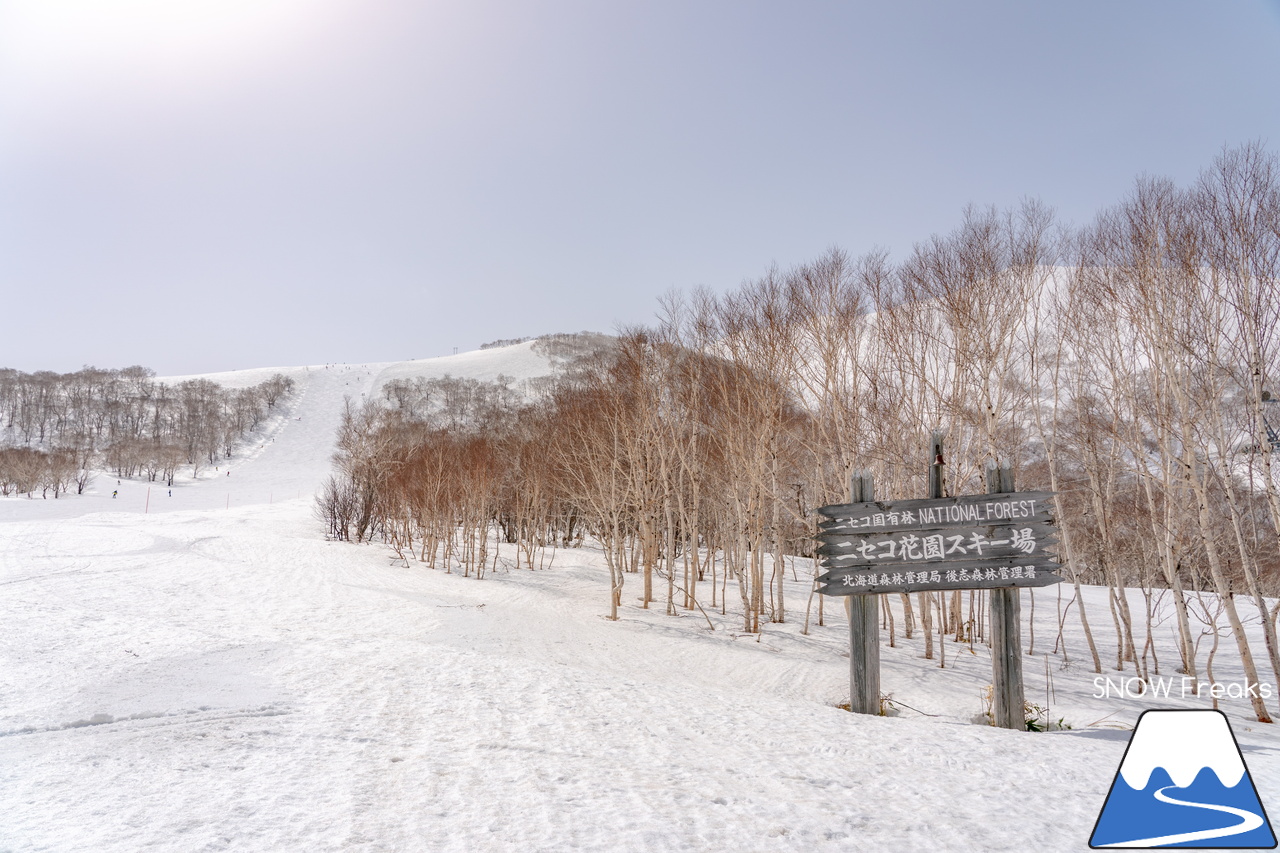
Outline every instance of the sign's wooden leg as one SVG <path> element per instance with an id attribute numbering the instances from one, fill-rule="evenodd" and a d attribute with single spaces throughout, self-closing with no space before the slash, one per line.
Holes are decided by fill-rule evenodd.
<path id="1" fill-rule="evenodd" d="M 1025 702 L 1020 634 L 1020 590 L 1016 588 L 998 588 L 990 590 L 990 624 L 992 640 L 993 689 L 993 717 L 996 726 L 1018 730 L 1026 730 Z M 1012 467 L 1007 463 L 987 469 L 988 491 L 992 493 L 1015 492 Z"/>
<path id="2" fill-rule="evenodd" d="M 850 636 L 850 659 L 851 708 L 852 712 L 878 715 L 880 711 L 879 599 L 877 594 L 849 596 Z M 851 477 L 851 495 L 853 502 L 874 501 L 874 481 L 870 471 L 861 471 Z"/>
<path id="3" fill-rule="evenodd" d="M 851 699 L 851 710 L 856 713 L 880 714 L 879 595 L 849 595 L 850 605 Z"/>

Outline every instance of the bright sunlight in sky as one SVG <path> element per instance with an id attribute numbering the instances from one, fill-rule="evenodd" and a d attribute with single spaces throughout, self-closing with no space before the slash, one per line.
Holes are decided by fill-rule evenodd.
<path id="1" fill-rule="evenodd" d="M 59 370 L 144 364 L 166 374 L 322 362 L 399 360 L 471 349 L 489 340 L 650 322 L 662 293 L 702 286 L 723 292 L 778 265 L 785 270 L 839 245 L 855 256 L 881 247 L 901 260 L 917 242 L 955 227 L 966 204 L 1010 206 L 1038 197 L 1066 224 L 1082 224 L 1126 193 L 1141 173 L 1188 183 L 1225 147 L 1256 140 L 1280 152 L 1280 20 L 1277 0 L 1208 4 L 1198 0 L 1077 0 L 1067 3 L 827 0 L 123 0 L 0 0 L 0 289 L 10 316 L 49 318 L 7 326 L 0 340 L 0 367 Z"/>
<path id="2" fill-rule="evenodd" d="M 61 98 L 90 103 L 107 93 L 128 90 L 143 95 L 177 88 L 189 92 L 193 86 L 205 90 L 257 73 L 262 73 L 332 24 L 336 5 L 328 0 L 0 0 L 0 70 L 6 79 L 20 81 L 22 88 L 41 95 L 19 104 L 27 116 L 65 107 Z"/>
<path id="3" fill-rule="evenodd" d="M 240 50 L 243 46 L 276 47 L 309 17 L 323 11 L 326 5 L 305 0 L 7 0 L 2 6 L 7 33 L 21 33 L 23 38 L 6 43 L 6 53 L 14 52 L 25 61 L 53 66 L 69 62 L 89 64 L 104 60 L 120 61 L 131 58 L 165 62 L 175 67 L 206 62 L 227 50 Z"/>

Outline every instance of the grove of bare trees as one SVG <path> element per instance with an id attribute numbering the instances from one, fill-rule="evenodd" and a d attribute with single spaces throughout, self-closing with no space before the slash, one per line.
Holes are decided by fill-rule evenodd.
<path id="1" fill-rule="evenodd" d="M 255 386 L 231 390 L 206 379 L 194 379 L 171 385 L 155 381 L 153 371 L 135 366 L 115 371 L 88 367 L 70 374 L 0 369 L 0 495 L 13 493 L 56 497 L 73 489 L 83 493 L 94 467 L 103 467 L 118 477 L 139 477 L 172 485 L 178 469 L 189 465 L 193 473 L 231 455 L 235 442 L 260 425 L 281 399 L 292 391 L 294 381 L 280 373 Z"/>
<path id="2" fill-rule="evenodd" d="M 1055 491 L 1062 572 L 1075 595 L 1060 617 L 1080 620 L 1092 669 L 1117 668 L 1149 680 L 1164 667 L 1208 681 L 1222 649 L 1233 648 L 1247 680 L 1280 682 L 1276 621 L 1280 613 L 1280 445 L 1272 428 L 1280 425 L 1280 164 L 1259 144 L 1224 151 L 1191 187 L 1147 177 L 1085 228 L 1066 229 L 1038 202 L 1007 210 L 970 208 L 954 231 L 920 242 L 898 263 L 879 251 L 855 259 L 836 249 L 790 271 L 775 269 L 727 294 L 699 291 L 666 297 L 654 327 L 624 330 L 608 347 L 597 342 L 566 360 L 561 379 L 536 389 L 404 383 L 385 389 L 385 400 L 349 408 L 340 434 L 334 475 L 318 505 L 333 537 L 385 541 L 403 558 L 479 576 L 493 569 L 499 548 L 518 566 L 536 569 L 554 549 L 595 542 L 608 565 L 607 610 L 615 618 L 631 586 L 641 607 L 734 614 L 748 633 L 776 621 L 822 619 L 821 602 L 788 600 L 783 577 L 812 571 L 813 506 L 847 501 L 851 471 L 870 469 L 881 496 L 924 497 L 929 434 L 945 432 L 946 494 L 983 492 L 983 468 L 999 460 L 1013 464 L 1020 488 Z M 983 638 L 982 593 L 903 595 L 896 603 L 904 634 L 924 633 L 926 657 L 934 657 L 934 634 L 968 642 Z M 1081 584 L 1107 589 L 1107 613 L 1087 613 Z M 1158 657 L 1156 630 L 1175 632 L 1177 660 Z M 1272 716 L 1260 697 L 1252 701 L 1259 721 Z M 1248 639 L 1260 622 L 1262 647 Z"/>

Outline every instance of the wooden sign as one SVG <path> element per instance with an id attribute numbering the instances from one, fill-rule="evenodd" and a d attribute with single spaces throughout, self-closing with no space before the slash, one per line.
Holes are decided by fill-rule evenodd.
<path id="1" fill-rule="evenodd" d="M 828 571 L 819 577 L 821 593 L 831 596 L 985 588 L 1039 587 L 1061 582 L 1049 553 L 1056 541 L 1051 492 L 1015 492 L 903 501 L 870 501 L 821 507 L 818 511 L 826 520 L 820 523 L 819 567 Z"/>
<path id="2" fill-rule="evenodd" d="M 888 564 L 964 560 L 1026 555 L 1040 555 L 1057 542 L 1053 527 L 1042 522 L 1023 526 L 996 525 L 978 528 L 921 529 L 868 535 L 826 534 L 817 537 L 822 543 L 817 550 L 818 555 L 828 558 L 823 565 L 844 567 L 856 565 L 878 566 Z"/>
<path id="3" fill-rule="evenodd" d="M 850 633 L 850 710 L 875 715 L 884 711 L 880 690 L 879 637 L 880 594 L 989 588 L 992 659 L 992 714 L 996 726 L 1026 730 L 1020 635 L 1020 587 L 1045 586 L 1062 581 L 1045 551 L 1054 544 L 1051 492 L 1015 492 L 1013 468 L 1006 460 L 987 466 L 988 494 L 944 498 L 943 432 L 935 429 L 929 440 L 928 500 L 876 501 L 871 471 L 853 472 L 850 483 L 851 503 L 822 507 L 818 551 L 822 594 L 846 596 Z M 931 604 L 921 601 L 926 615 Z"/>
<path id="4" fill-rule="evenodd" d="M 825 595 L 854 595 L 986 588 L 1042 587 L 1061 582 L 1062 578 L 1055 574 L 1056 564 L 1044 558 L 1022 557 L 940 564 L 931 568 L 895 566 L 876 570 L 863 566 L 850 569 L 833 569 L 818 577 L 823 586 L 818 590 Z"/>
<path id="5" fill-rule="evenodd" d="M 968 495 L 946 498 L 866 502 L 823 506 L 816 511 L 826 519 L 818 525 L 823 534 L 897 532 L 913 529 L 945 529 L 955 527 L 977 527 L 987 525 L 1025 526 L 1031 523 L 1052 524 L 1052 492 L 1017 492 L 1005 494 Z"/>

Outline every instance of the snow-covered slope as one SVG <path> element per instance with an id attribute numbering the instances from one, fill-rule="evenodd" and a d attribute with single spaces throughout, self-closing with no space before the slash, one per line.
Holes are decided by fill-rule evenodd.
<path id="1" fill-rule="evenodd" d="M 296 499 L 308 501 L 330 472 L 334 441 L 346 398 L 358 403 L 377 396 L 385 383 L 396 378 L 455 376 L 489 381 L 501 374 L 523 381 L 551 374 L 550 360 L 534 351 L 534 341 L 519 344 L 444 357 L 403 362 L 319 365 L 244 370 L 192 376 L 157 377 L 170 385 L 194 378 L 206 378 L 230 388 L 248 387 L 281 373 L 295 380 L 295 391 L 261 429 L 239 444 L 232 459 L 200 471 L 198 478 L 192 480 L 189 468 L 182 470 L 173 489 L 138 479 L 120 481 L 106 473 L 99 475 L 85 495 L 44 500 L 37 509 L 24 496 L 0 500 L 0 520 L 39 517 L 72 518 L 91 512 L 153 513 L 172 511 L 229 509 Z"/>
<path id="2" fill-rule="evenodd" d="M 1147 707 L 1207 707 L 1207 700 L 1097 698 L 1072 611 L 1065 622 L 1070 662 L 1042 657 L 1058 633 L 1057 590 L 1037 593 L 1036 656 L 1026 660 L 1028 699 L 1051 703 L 1077 730 L 1035 736 L 973 725 L 991 669 L 985 649 L 948 642 L 946 668 L 921 658 L 921 637 L 883 647 L 883 686 L 904 709 L 896 718 L 857 717 L 834 707 L 848 698 L 847 628 L 828 606 L 826 624 L 801 635 L 808 585 L 803 564 L 788 583 L 789 621 L 745 636 L 731 612 L 672 616 L 639 608 L 630 580 L 620 622 L 605 620 L 607 572 L 597 552 L 561 550 L 546 571 L 513 567 L 515 553 L 501 550 L 498 570 L 482 581 L 395 562 L 383 547 L 325 541 L 311 510 L 310 492 L 326 475 L 343 398 L 375 394 L 382 381 L 399 376 L 537 376 L 546 363 L 526 344 L 431 361 L 290 369 L 299 387 L 286 412 L 225 472 L 167 490 L 133 484 L 99 483 L 96 494 L 60 500 L 0 499 L 0 851 L 425 851 L 590 850 L 615 851 L 1084 850 L 1129 735 L 1107 725 L 1132 722 Z M 1263 802 L 1280 803 L 1280 738 L 1249 722 L 1238 699 L 1228 707 Z M 1092 613 L 1106 613 L 1105 590 L 1087 590 Z M 1215 668 L 1220 681 L 1239 677 L 1225 661 Z M 1163 637 L 1161 659 L 1176 659 Z"/>

